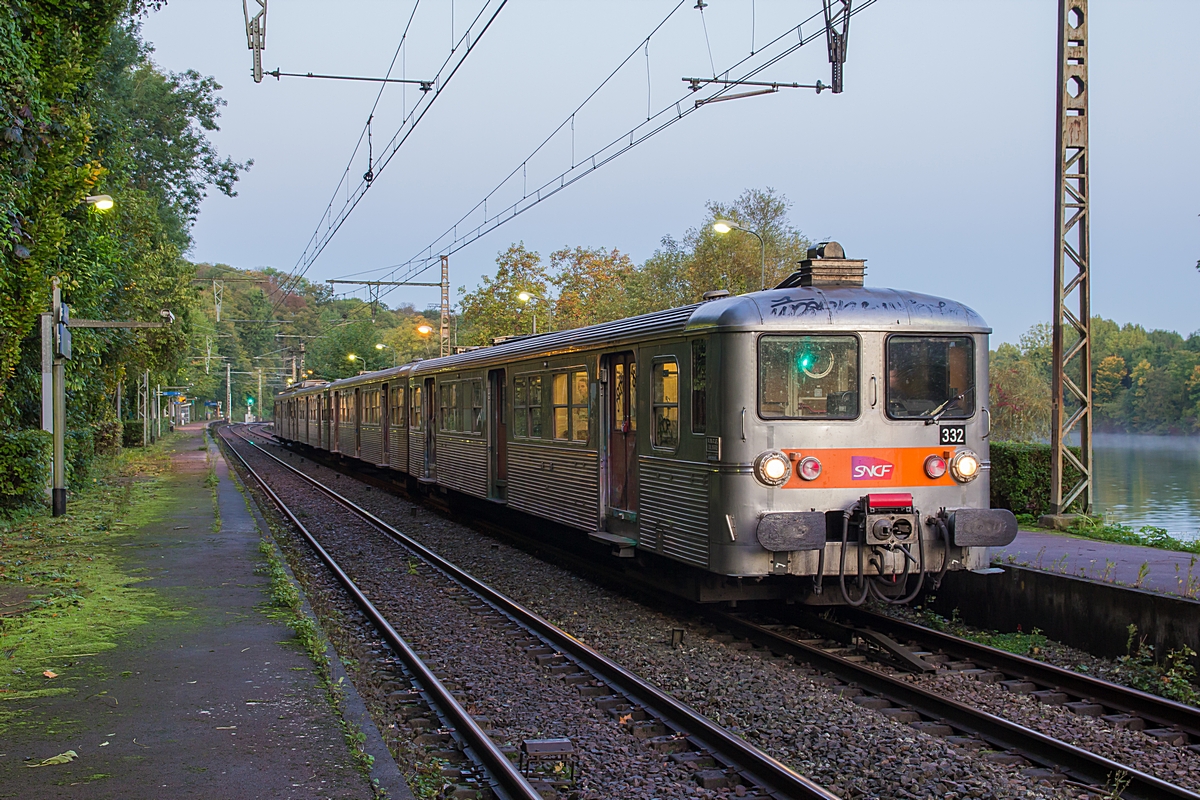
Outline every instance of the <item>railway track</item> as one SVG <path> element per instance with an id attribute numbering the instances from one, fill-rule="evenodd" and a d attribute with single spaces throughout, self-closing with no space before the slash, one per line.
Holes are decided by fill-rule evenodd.
<path id="1" fill-rule="evenodd" d="M 992 750 L 992 761 L 1029 767 L 1035 777 L 1069 781 L 1107 796 L 1115 785 L 1124 787 L 1120 796 L 1132 798 L 1196 798 L 1200 795 L 1129 766 L 930 691 L 860 662 L 859 650 L 839 652 L 800 630 L 812 630 L 815 618 L 810 615 L 758 623 L 744 615 L 709 611 L 707 616 L 719 629 L 778 655 L 790 655 L 797 664 L 808 664 L 842 687 L 843 695 L 925 732 L 946 737 L 959 746 Z M 1011 678 L 1017 682 L 1011 690 L 1021 692 L 1028 682 L 1069 698 L 1047 696 L 1048 701 L 1078 702 L 1101 707 L 1114 725 L 1139 729 L 1139 720 L 1160 727 L 1147 729 L 1158 739 L 1194 735 L 1197 712 L 1158 697 L 998 651 L 990 658 L 992 648 L 864 611 L 847 618 L 851 624 L 841 626 L 850 639 L 867 629 L 897 642 L 916 642 L 918 647 L 911 657 L 933 671 L 939 654 L 948 656 L 960 670 L 977 670 L 983 681 Z M 620 582 L 620 577 L 568 552 L 560 559 L 587 573 Z M 506 538 L 522 541 L 520 534 L 505 532 Z M 822 636 L 835 624 L 826 620 Z M 1079 706 L 1080 714 L 1096 710 Z M 537 542 L 539 549 L 547 549 L 545 542 Z"/>
<path id="2" fill-rule="evenodd" d="M 983 682 L 996 682 L 1017 693 L 1031 694 L 1042 703 L 1067 706 L 1075 714 L 1102 717 L 1113 726 L 1140 730 L 1151 737 L 1200 752 L 1200 709 L 1128 687 L 1100 679 L 882 614 L 859 609 L 840 609 L 836 615 L 857 627 L 866 628 L 911 644 L 916 656 L 929 663 L 952 663 L 954 669 Z"/>
<path id="3" fill-rule="evenodd" d="M 824 640 L 807 637 L 799 625 L 755 621 L 743 615 L 709 610 L 708 618 L 729 635 L 811 666 L 844 685 L 843 694 L 856 702 L 933 735 L 949 737 L 960 746 L 995 749 L 990 760 L 1016 765 L 1027 763 L 1042 771 L 1035 775 L 1049 779 L 1066 779 L 1099 791 L 1123 784 L 1122 798 L 1198 798 L 1197 794 L 1136 769 L 926 689 L 864 663 L 855 652 L 822 646 Z"/>
<path id="4" fill-rule="evenodd" d="M 489 587 L 334 490 L 264 450 L 236 427 L 221 429 L 225 444 L 252 478 L 295 527 L 341 583 L 434 700 L 469 756 L 486 770 L 496 793 L 503 797 L 539 797 L 535 789 L 417 655 L 292 510 L 251 465 L 244 452 L 269 460 L 265 462 L 303 480 L 309 487 L 408 550 L 503 617 L 528 657 L 561 671 L 578 670 L 567 679 L 580 686 L 580 694 L 591 699 L 650 748 L 694 770 L 693 778 L 702 788 L 740 787 L 741 796 L 833 800 L 836 796 L 720 727 L 715 723 L 599 653 L 553 624 Z"/>

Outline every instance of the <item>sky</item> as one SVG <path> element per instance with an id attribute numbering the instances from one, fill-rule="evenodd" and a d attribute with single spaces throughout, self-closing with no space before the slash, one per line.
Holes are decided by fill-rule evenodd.
<path id="1" fill-rule="evenodd" d="M 837 239 L 851 258 L 867 258 L 868 283 L 951 297 L 974 307 L 994 329 L 993 342 L 1012 341 L 1053 312 L 1057 2 L 1044 0 L 963 3 L 950 0 L 880 0 L 851 19 L 843 94 L 797 89 L 707 105 L 450 256 L 452 286 L 472 290 L 508 245 L 518 241 L 546 256 L 565 245 L 616 248 L 641 263 L 670 235 L 677 239 L 706 220 L 706 201 L 732 202 L 746 188 L 771 188 L 791 200 L 790 221 L 813 241 Z M 795 25 L 821 9 L 820 0 L 710 0 L 702 15 L 689 0 L 644 44 L 679 0 L 509 0 L 391 160 L 305 275 L 316 282 L 361 273 L 374 280 L 425 250 L 515 170 L 518 175 L 490 199 L 489 217 L 537 186 L 644 122 L 648 111 L 693 105 L 682 77 L 711 77 L 747 58 L 756 66 L 796 41 Z M 1198 87 L 1200 2 L 1090 0 L 1089 34 L 1092 312 L 1113 320 L 1188 333 L 1198 330 L 1200 235 L 1200 91 Z M 231 0 L 173 0 L 143 22 L 160 68 L 215 76 L 228 103 L 212 140 L 223 155 L 255 161 L 232 199 L 211 192 L 194 227 L 193 261 L 294 270 L 345 174 L 354 186 L 367 168 L 365 145 L 351 159 L 379 91 L 379 84 L 268 77 L 254 84 L 240 4 Z M 411 14 L 413 24 L 391 75 L 430 80 L 487 0 L 424 0 L 413 14 L 413 0 L 272 0 L 269 9 L 264 68 L 361 76 L 386 75 Z M 831 79 L 823 36 L 768 67 L 755 79 L 810 84 Z M 419 91 L 388 86 L 370 123 L 374 157 L 412 109 Z M 437 289 L 406 287 L 389 294 L 388 303 L 436 304 Z M 631 52 L 633 56 L 536 156 L 528 157 Z M 815 20 L 800 27 L 804 35 L 820 30 Z M 483 220 L 479 210 L 458 232 Z"/>

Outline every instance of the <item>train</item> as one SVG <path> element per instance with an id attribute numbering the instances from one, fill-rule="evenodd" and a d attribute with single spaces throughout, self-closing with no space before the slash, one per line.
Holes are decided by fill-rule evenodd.
<path id="1" fill-rule="evenodd" d="M 417 492 L 433 492 L 540 524 L 560 541 L 579 541 L 696 601 L 771 600 L 823 605 L 909 602 L 951 570 L 987 569 L 988 548 L 1010 544 L 1018 530 L 1013 513 L 989 506 L 988 327 L 976 312 L 956 300 L 865 285 L 865 260 L 849 259 L 837 241 L 813 246 L 793 273 L 775 288 L 733 296 L 727 291 L 708 292 L 699 303 L 589 326 L 508 338 L 489 346 L 281 392 L 274 399 L 275 435 L 291 446 L 320 450 L 349 464 L 387 471 Z"/>

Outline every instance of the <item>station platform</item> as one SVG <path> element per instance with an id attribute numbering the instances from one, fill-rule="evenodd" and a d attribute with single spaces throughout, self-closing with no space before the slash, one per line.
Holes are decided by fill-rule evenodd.
<path id="1" fill-rule="evenodd" d="M 343 732 L 343 722 L 330 704 L 309 656 L 292 644 L 292 630 L 267 613 L 267 578 L 253 573 L 261 561 L 259 523 L 212 444 L 206 445 L 203 424 L 192 424 L 172 441 L 172 472 L 166 480 L 166 512 L 120 542 L 120 568 L 174 611 L 153 616 L 118 641 L 117 648 L 90 657 L 69 694 L 27 700 L 22 723 L 8 731 L 0 745 L 0 797 L 150 800 L 154 798 L 374 798 L 373 778 L 391 799 L 413 797 L 349 682 L 345 717 L 362 728 L 375 763 L 369 777 L 356 765 Z M 205 457 L 215 458 L 220 526 L 214 531 L 216 516 Z M 72 749 L 78 756 L 72 762 L 31 769 L 27 766 Z M 345 673 L 334 656 L 334 679 Z"/>
<path id="2" fill-rule="evenodd" d="M 1059 532 L 1021 530 L 1012 544 L 1005 547 L 992 549 L 992 560 L 1038 569 L 1196 599 L 1200 599 L 1200 557 L 1190 553 L 1094 540 Z"/>

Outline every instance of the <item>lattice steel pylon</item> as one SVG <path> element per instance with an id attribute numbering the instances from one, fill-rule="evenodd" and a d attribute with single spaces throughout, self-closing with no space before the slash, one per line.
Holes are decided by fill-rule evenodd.
<path id="1" fill-rule="evenodd" d="M 1056 242 L 1054 265 L 1054 312 L 1052 348 L 1051 465 L 1051 514 L 1063 514 L 1075 504 L 1088 514 L 1093 508 L 1092 453 L 1092 345 L 1090 335 L 1090 281 L 1087 47 L 1087 0 L 1059 0 L 1059 25 L 1057 107 Z M 1080 448 L 1078 457 L 1069 447 L 1070 435 L 1078 430 Z M 1077 478 L 1068 474 L 1069 467 L 1079 474 Z M 1070 488 L 1063 490 L 1066 480 L 1073 480 Z"/>
<path id="2" fill-rule="evenodd" d="M 450 323 L 449 318 L 450 314 L 449 291 L 449 258 L 446 254 L 441 259 L 441 269 L 440 346 L 440 356 L 446 356 L 450 354 Z"/>

